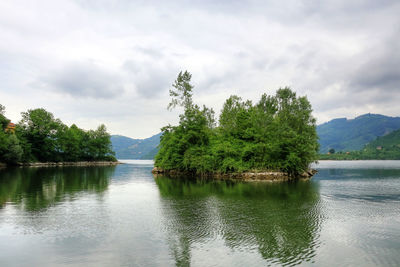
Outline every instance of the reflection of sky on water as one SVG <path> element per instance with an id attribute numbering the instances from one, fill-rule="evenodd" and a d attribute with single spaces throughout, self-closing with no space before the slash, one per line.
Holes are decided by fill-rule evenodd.
<path id="1" fill-rule="evenodd" d="M 398 160 L 371 160 L 365 161 L 361 160 L 347 161 L 322 160 L 321 160 L 316 163 L 312 164 L 312 167 L 318 169 L 400 169 L 400 161 Z"/>
<path id="2" fill-rule="evenodd" d="M 320 185 L 320 192 L 324 217 L 324 223 L 321 229 L 321 241 L 324 245 L 320 249 L 315 258 L 315 262 L 334 262 L 338 265 L 379 266 L 399 266 L 400 260 L 398 253 L 400 247 L 400 161 L 321 161 L 316 167 L 319 171 L 312 181 Z"/>

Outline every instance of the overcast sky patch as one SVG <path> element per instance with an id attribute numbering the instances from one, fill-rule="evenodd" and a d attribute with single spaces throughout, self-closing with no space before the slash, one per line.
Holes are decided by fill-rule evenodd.
<path id="1" fill-rule="evenodd" d="M 201 105 L 205 103 L 219 112 L 225 99 L 233 94 L 239 94 L 242 98 L 257 101 L 262 93 L 273 94 L 278 87 L 290 86 L 300 95 L 307 95 L 312 104 L 319 124 L 336 117 L 352 117 L 370 112 L 394 116 L 400 116 L 400 20 L 400 2 L 396 0 L 377 1 L 373 0 L 351 1 L 340 0 L 322 1 L 188 1 L 172 0 L 130 1 L 126 0 L 108 1 L 58 1 L 44 0 L 38 1 L 16 0 L 0 2 L 0 99 L 0 103 L 6 106 L 6 114 L 14 121 L 20 120 L 19 113 L 29 108 L 44 107 L 67 123 L 75 123 L 84 128 L 94 128 L 100 123 L 106 124 L 112 133 L 142 138 L 156 134 L 163 125 L 177 122 L 177 111 L 167 112 L 166 107 L 169 101 L 168 91 L 180 70 L 189 70 L 193 75 L 195 101 Z"/>

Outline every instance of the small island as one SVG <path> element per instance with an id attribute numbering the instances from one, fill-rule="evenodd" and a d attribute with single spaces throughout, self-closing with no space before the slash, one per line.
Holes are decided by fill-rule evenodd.
<path id="1" fill-rule="evenodd" d="M 155 166 L 152 172 L 157 175 L 206 177 L 218 179 L 228 179 L 254 181 L 286 181 L 312 177 L 316 171 L 310 169 L 310 164 L 317 160 L 319 147 L 316 129 L 316 121 L 312 114 L 312 107 L 306 96 L 299 97 L 288 87 L 279 89 L 274 96 L 263 94 L 258 102 L 254 104 L 250 100 L 244 101 L 238 96 L 230 96 L 223 105 L 217 125 L 214 110 L 205 106 L 200 107 L 193 102 L 193 86 L 190 82 L 191 74 L 187 71 L 180 72 L 170 91 L 171 101 L 167 108 L 183 107 L 183 113 L 179 115 L 179 124 L 175 126 L 168 125 L 162 128 L 163 135 L 160 140 L 159 150 L 155 158 Z"/>
<path id="2" fill-rule="evenodd" d="M 4 106 L 0 105 L 0 167 L 13 166 L 45 167 L 64 166 L 103 166 L 120 164 L 115 157 L 111 147 L 110 135 L 103 124 L 96 129 L 87 131 L 79 128 L 74 124 L 70 126 L 65 125 L 60 119 L 56 119 L 53 114 L 42 108 L 32 109 L 21 113 L 22 117 L 21 121 L 17 124 L 12 123 L 4 115 Z"/>

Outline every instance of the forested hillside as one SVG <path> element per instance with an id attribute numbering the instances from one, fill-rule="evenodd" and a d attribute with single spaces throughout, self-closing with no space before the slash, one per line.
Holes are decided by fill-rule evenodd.
<path id="1" fill-rule="evenodd" d="M 319 137 L 320 149 L 320 153 L 327 153 L 330 149 L 334 149 L 336 151 L 353 151 L 362 149 L 366 144 L 374 140 L 379 136 L 383 136 L 395 130 L 400 129 L 400 117 L 392 117 L 376 114 L 366 114 L 352 119 L 347 119 L 345 118 L 335 119 L 323 124 L 317 126 L 317 132 Z"/>
<path id="2" fill-rule="evenodd" d="M 372 159 L 391 160 L 400 160 L 400 130 L 396 130 L 387 135 L 380 137 L 369 143 L 362 149 L 357 151 L 345 152 L 337 152 L 328 154 L 324 154 L 320 155 L 320 159 L 341 160 L 368 160 Z"/>
<path id="3" fill-rule="evenodd" d="M 111 137 L 112 147 L 115 152 L 118 159 L 153 159 L 158 150 L 157 149 L 158 143 L 159 145 L 161 133 L 159 133 L 149 138 L 143 139 L 133 139 L 125 136 L 117 135 L 112 135 Z"/>
<path id="4" fill-rule="evenodd" d="M 400 130 L 395 130 L 397 131 L 394 131 L 389 134 L 382 137 L 379 137 L 375 140 L 369 143 L 366 147 L 367 148 L 373 148 L 375 149 L 380 147 L 383 149 L 395 148 L 394 147 L 400 148 Z"/>

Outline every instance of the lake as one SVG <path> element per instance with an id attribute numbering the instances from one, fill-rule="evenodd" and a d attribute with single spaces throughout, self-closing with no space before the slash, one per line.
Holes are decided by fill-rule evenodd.
<path id="1" fill-rule="evenodd" d="M 267 265 L 364 266 L 400 266 L 400 161 L 324 161 L 315 166 L 320 172 L 310 181 L 290 183 L 240 183 L 184 179 L 154 178 L 151 173 L 152 161 L 126 161 L 123 165 L 106 167 L 22 168 L 0 169 L 0 266 L 175 266 L 263 266 Z"/>

